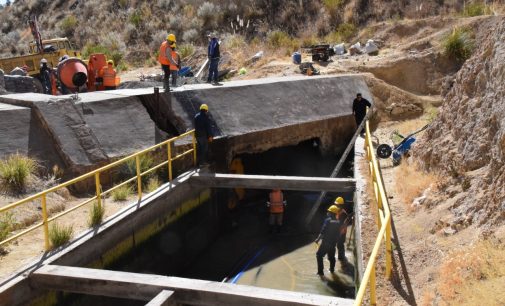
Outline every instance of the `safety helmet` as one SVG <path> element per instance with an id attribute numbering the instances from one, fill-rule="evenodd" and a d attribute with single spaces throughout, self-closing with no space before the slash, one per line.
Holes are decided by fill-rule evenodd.
<path id="1" fill-rule="evenodd" d="M 114 65 L 114 61 L 112 60 L 108 60 L 107 63 L 111 65 Z"/>
<path id="2" fill-rule="evenodd" d="M 335 200 L 334 204 L 340 205 L 344 204 L 344 199 L 341 197 L 337 197 Z"/>
<path id="3" fill-rule="evenodd" d="M 175 35 L 171 33 L 172 34 L 168 34 L 167 36 L 167 40 L 172 42 L 176 42 L 176 37 Z"/>
<path id="4" fill-rule="evenodd" d="M 47 65 L 48 61 L 44 58 L 42 59 L 41 59 L 40 63 L 42 64 L 46 63 Z"/>
<path id="5" fill-rule="evenodd" d="M 331 205 L 328 209 L 327 211 L 332 213 L 337 214 L 340 210 L 340 208 L 339 208 L 335 205 Z"/>
<path id="6" fill-rule="evenodd" d="M 208 105 L 207 104 L 203 104 L 200 106 L 200 110 L 203 110 L 208 111 Z"/>

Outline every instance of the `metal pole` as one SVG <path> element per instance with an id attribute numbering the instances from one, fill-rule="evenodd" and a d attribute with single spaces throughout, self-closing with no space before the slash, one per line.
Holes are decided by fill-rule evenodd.
<path id="1" fill-rule="evenodd" d="M 168 164 L 168 168 L 169 182 L 173 181 L 172 180 L 172 157 L 171 146 L 171 142 L 168 142 L 167 145 Z"/>
<path id="2" fill-rule="evenodd" d="M 196 136 L 194 131 L 193 130 L 192 137 L 193 135 L 192 139 L 193 149 L 194 150 L 193 153 L 194 165 L 196 168 L 197 162 L 197 153 L 196 140 Z"/>
<path id="3" fill-rule="evenodd" d="M 41 197 L 42 214 L 43 218 L 43 225 L 45 244 L 45 250 L 48 251 L 50 250 L 49 235 L 48 225 L 48 221 L 46 201 L 46 194 L 43 194 Z"/>
<path id="4" fill-rule="evenodd" d="M 100 178 L 100 174 L 101 173 L 97 172 L 95 174 L 96 195 L 97 199 L 97 203 L 99 210 L 101 207 L 101 191 Z"/>
<path id="5" fill-rule="evenodd" d="M 136 158 L 136 166 L 137 178 L 138 196 L 138 200 L 140 201 L 142 197 L 142 185 L 141 178 L 140 159 L 139 155 L 136 155 L 135 160 Z"/>

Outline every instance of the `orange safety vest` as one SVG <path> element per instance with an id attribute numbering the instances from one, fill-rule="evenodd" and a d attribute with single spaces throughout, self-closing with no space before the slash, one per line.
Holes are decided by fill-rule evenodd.
<path id="1" fill-rule="evenodd" d="M 116 85 L 116 72 L 114 69 L 114 68 L 108 66 L 104 66 L 101 74 L 103 78 L 103 85 L 107 87 L 115 87 Z"/>
<path id="2" fill-rule="evenodd" d="M 178 61 L 179 56 L 177 52 L 173 49 L 171 49 L 171 56 L 174 62 L 177 63 Z M 179 70 L 178 66 L 171 63 L 170 64 L 170 70 L 173 71 L 177 71 Z"/>
<path id="3" fill-rule="evenodd" d="M 169 41 L 164 41 L 161 45 L 159 51 L 159 53 L 158 60 L 161 65 L 165 65 L 170 66 L 170 62 L 166 55 L 166 49 L 169 47 L 168 42 Z"/>
<path id="4" fill-rule="evenodd" d="M 270 213 L 282 213 L 284 212 L 283 195 L 281 191 L 277 191 L 272 191 L 270 194 Z"/>

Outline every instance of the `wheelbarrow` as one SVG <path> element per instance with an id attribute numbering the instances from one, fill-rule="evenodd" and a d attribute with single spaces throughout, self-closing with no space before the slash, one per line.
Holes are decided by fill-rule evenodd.
<path id="1" fill-rule="evenodd" d="M 406 136 L 401 135 L 398 131 L 393 131 L 391 135 L 391 141 L 393 142 L 394 135 L 403 139 L 398 144 L 391 146 L 387 144 L 380 144 L 377 148 L 376 152 L 378 157 L 383 159 L 387 159 L 392 155 L 393 166 L 396 166 L 400 164 L 403 156 L 408 156 L 412 146 L 417 139 L 413 136 L 425 130 L 429 125 L 429 124 L 416 131 Z"/>

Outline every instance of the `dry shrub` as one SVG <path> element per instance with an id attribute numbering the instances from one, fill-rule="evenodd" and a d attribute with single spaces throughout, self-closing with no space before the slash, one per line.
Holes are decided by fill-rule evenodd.
<path id="1" fill-rule="evenodd" d="M 417 163 L 410 163 L 405 159 L 403 159 L 400 165 L 395 170 L 396 191 L 397 191 L 402 201 L 406 204 L 410 205 L 414 199 L 418 197 L 430 186 L 435 186 L 439 179 L 438 176 L 433 173 L 423 171 Z"/>
<path id="2" fill-rule="evenodd" d="M 68 226 L 60 225 L 57 223 L 53 223 L 49 230 L 49 239 L 51 243 L 52 248 L 54 249 L 66 244 L 67 243 L 72 239 L 73 233 L 73 226 Z"/>
<path id="3" fill-rule="evenodd" d="M 13 154 L 8 157 L 4 160 L 0 162 L 0 173 L 1 189 L 15 193 L 24 191 L 30 177 L 33 176 L 37 168 L 37 162 L 33 159 L 27 156 L 19 154 Z"/>
<path id="4" fill-rule="evenodd" d="M 471 247 L 458 250 L 449 254 L 448 258 L 441 266 L 439 279 L 437 285 L 437 290 L 443 302 L 447 305 L 501 305 L 505 299 L 505 293 L 503 287 L 505 276 L 505 245 L 502 243 L 496 244 L 486 240 L 478 243 Z"/>

